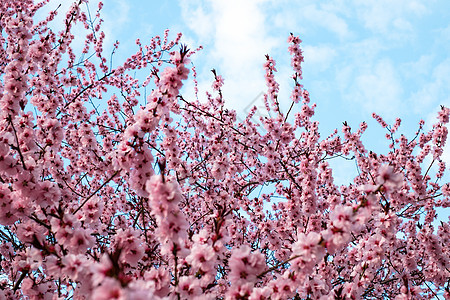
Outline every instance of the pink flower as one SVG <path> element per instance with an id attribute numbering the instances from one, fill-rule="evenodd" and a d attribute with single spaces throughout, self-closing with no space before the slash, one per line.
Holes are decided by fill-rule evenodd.
<path id="1" fill-rule="evenodd" d="M 223 86 L 224 82 L 224 80 L 222 76 L 221 75 L 217 75 L 215 78 L 215 80 L 212 85 L 212 87 L 214 90 L 218 90 Z"/>
<path id="2" fill-rule="evenodd" d="M 82 220 L 89 223 L 93 223 L 99 219 L 102 213 L 104 208 L 104 204 L 102 200 L 98 197 L 94 196 L 84 205 L 83 209 L 79 212 L 80 216 L 80 220 Z"/>
<path id="3" fill-rule="evenodd" d="M 189 276 L 184 276 L 180 278 L 178 285 L 178 290 L 182 299 L 192 299 L 201 295 L 202 293 L 202 289 L 197 278 Z"/>
<path id="4" fill-rule="evenodd" d="M 70 242 L 69 242 L 68 246 L 71 250 L 72 251 L 77 254 L 82 254 L 86 252 L 88 248 L 90 248 L 94 245 L 95 239 L 91 234 L 92 230 L 86 229 L 78 228 L 74 230 L 74 231 L 70 238 Z"/>
<path id="5" fill-rule="evenodd" d="M 362 191 L 368 194 L 373 193 L 379 188 L 379 185 L 367 184 L 363 184 L 365 185 L 360 185 L 358 188 L 358 190 Z"/>
<path id="6" fill-rule="evenodd" d="M 116 236 L 116 248 L 121 249 L 121 253 L 120 260 L 122 263 L 127 264 L 133 267 L 137 265 L 139 261 L 144 255 L 144 251 L 145 249 L 143 245 L 143 241 L 139 238 L 139 231 L 131 228 L 126 229 L 119 229 Z"/>
<path id="7" fill-rule="evenodd" d="M 62 270 L 63 274 L 64 274 L 73 280 L 77 280 L 80 274 L 83 274 L 83 268 L 85 268 L 85 264 L 89 262 L 88 261 L 84 255 L 79 255 L 67 254 L 69 255 L 63 257 L 62 259 L 62 263 L 64 266 Z"/>
<path id="8" fill-rule="evenodd" d="M 194 270 L 201 270 L 206 273 L 212 271 L 216 262 L 215 258 L 216 254 L 214 250 L 211 245 L 205 244 L 194 244 L 191 249 L 191 253 L 186 257 L 186 261 L 191 264 Z"/>
<path id="9" fill-rule="evenodd" d="M 124 296 L 124 292 L 119 282 L 112 278 L 108 277 L 103 280 L 102 279 L 101 285 L 95 288 L 92 294 L 92 299 L 101 300 L 109 300 L 118 299 L 125 300 Z"/>
<path id="10" fill-rule="evenodd" d="M 252 285 L 253 284 L 244 282 L 240 284 L 232 285 L 225 296 L 225 300 L 244 299 L 248 299 L 252 292 Z"/>
<path id="11" fill-rule="evenodd" d="M 263 271 L 266 265 L 264 255 L 258 252 L 253 252 L 252 254 L 250 247 L 245 245 L 233 250 L 229 262 L 230 271 L 229 276 L 229 280 L 233 283 L 238 284 L 244 282 L 255 282 L 257 278 L 256 276 Z"/>
<path id="12" fill-rule="evenodd" d="M 379 174 L 376 180 L 378 184 L 383 184 L 383 187 L 385 187 L 387 191 L 393 191 L 398 189 L 401 188 L 403 182 L 403 178 L 402 174 L 393 172 L 393 167 L 388 165 L 382 165 L 379 169 Z"/>
<path id="13" fill-rule="evenodd" d="M 182 85 L 181 78 L 178 74 L 178 70 L 175 68 L 168 68 L 170 67 L 166 68 L 162 74 L 160 83 L 163 91 L 167 92 L 171 97 L 178 95 L 179 89 L 181 89 Z"/>
<path id="14" fill-rule="evenodd" d="M 33 243 L 36 240 L 40 242 L 42 244 L 45 239 L 45 234 L 47 231 L 44 227 L 30 220 L 27 221 L 19 224 L 17 224 L 17 235 L 19 239 L 23 242 L 29 243 Z"/>
<path id="15" fill-rule="evenodd" d="M 301 258 L 307 261 L 316 261 L 322 257 L 324 253 L 324 247 L 318 244 L 322 238 L 320 234 L 316 232 L 309 232 L 307 235 L 300 231 L 297 236 L 297 240 L 292 247 L 292 251 L 293 255 L 297 256 L 301 256 Z"/>
<path id="16" fill-rule="evenodd" d="M 334 209 L 330 214 L 330 221 L 334 227 L 339 228 L 337 229 L 349 230 L 351 226 L 352 222 L 353 214 L 353 208 L 350 206 L 339 205 L 334 208 Z"/>
<path id="17" fill-rule="evenodd" d="M 441 105 L 441 109 L 438 113 L 438 117 L 439 121 L 443 123 L 447 123 L 449 122 L 450 110 L 449 108 L 442 106 Z"/>
<path id="18" fill-rule="evenodd" d="M 156 295 L 163 297 L 168 294 L 170 283 L 170 277 L 169 272 L 168 270 L 161 267 L 157 269 L 153 269 L 148 272 L 147 271 L 144 275 L 144 280 L 148 282 L 151 282 L 154 289 Z"/>

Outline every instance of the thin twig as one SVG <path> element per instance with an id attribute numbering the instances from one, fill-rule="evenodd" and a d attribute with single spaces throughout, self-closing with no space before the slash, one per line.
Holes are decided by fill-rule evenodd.
<path id="1" fill-rule="evenodd" d="M 121 170 L 118 170 L 95 191 L 85 199 L 81 205 L 72 213 L 75 214 L 88 202 L 86 201 L 88 201 L 99 191 L 115 177 L 120 171 Z"/>

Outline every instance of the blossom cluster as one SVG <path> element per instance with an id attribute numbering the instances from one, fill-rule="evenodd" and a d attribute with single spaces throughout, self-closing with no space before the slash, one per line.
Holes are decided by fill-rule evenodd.
<path id="1" fill-rule="evenodd" d="M 60 11 L 51 11 L 43 21 L 36 19 L 48 1 L 14 0 L 0 3 L 0 128 L 0 299 L 397 299 L 450 298 L 449 220 L 442 220 L 441 212 L 450 207 L 450 184 L 445 182 L 447 167 L 442 157 L 447 140 L 450 109 L 442 106 L 435 123 L 427 132 L 422 120 L 415 135 L 399 134 L 401 119 L 391 125 L 378 115 L 372 115 L 387 132 L 388 150 L 380 153 L 367 149 L 361 138 L 368 126 L 364 121 L 355 131 L 345 121 L 341 134 L 336 130 L 324 139 L 319 133 L 319 122 L 314 120 L 315 106 L 301 82 L 303 56 L 299 38 L 291 34 L 288 40 L 291 57 L 293 88 L 290 100 L 280 98 L 274 60 L 268 55 L 264 64 L 267 92 L 264 96 L 268 117 L 254 118 L 255 107 L 244 121 L 237 121 L 236 111 L 226 108 L 222 87 L 225 79 L 214 69 L 212 87 L 204 101 L 183 94 L 183 84 L 188 79 L 193 52 L 180 44 L 181 34 L 171 39 L 168 31 L 147 41 L 136 40 L 137 51 L 121 64 L 113 66 L 105 49 L 106 35 L 102 32 L 101 3 L 92 15 L 86 8 L 87 1 L 75 1 L 64 17 L 64 30 L 56 31 L 50 25 Z M 350 184 L 337 186 L 329 159 L 354 160 L 358 171 Z M 75 53 L 73 26 L 79 22 L 87 32 L 82 53 Z M 141 80 L 133 76 L 139 69 L 149 75 Z M 288 112 L 281 109 L 283 101 L 291 101 Z M 145 88 L 152 90 L 144 100 Z"/>

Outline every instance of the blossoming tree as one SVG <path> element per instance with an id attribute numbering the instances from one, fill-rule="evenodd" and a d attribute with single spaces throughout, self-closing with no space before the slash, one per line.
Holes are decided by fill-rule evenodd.
<path id="1" fill-rule="evenodd" d="M 103 49 L 105 35 L 101 30 L 100 5 L 95 19 L 85 12 L 85 0 L 75 2 L 65 16 L 62 31 L 53 30 L 49 25 L 59 11 L 52 11 L 44 20 L 36 20 L 36 14 L 48 1 L 35 4 L 32 0 L 0 1 L 0 299 L 362 299 L 450 299 L 449 222 L 438 218 L 436 209 L 450 206 L 450 186 L 442 181 L 446 167 L 441 157 L 446 140 L 450 109 L 442 107 L 436 123 L 429 132 L 423 130 L 423 121 L 412 139 L 398 133 L 399 119 L 390 127 L 379 116 L 373 115 L 387 131 L 391 145 L 387 154 L 378 154 L 368 150 L 360 140 L 367 123 L 353 131 L 345 122 L 340 136 L 337 131 L 321 139 L 308 93 L 301 84 L 303 58 L 299 39 L 292 34 L 288 39 L 293 71 L 292 105 L 286 114 L 280 110 L 275 63 L 268 55 L 264 66 L 268 90 L 265 96 L 266 107 L 273 117 L 254 121 L 255 107 L 244 121 L 238 123 L 235 111 L 225 109 L 221 89 L 224 79 L 213 70 L 214 81 L 206 103 L 181 95 L 182 82 L 188 78 L 190 57 L 194 52 L 179 44 L 180 36 L 170 42 L 167 35 L 153 38 L 146 45 L 137 40 L 137 52 L 121 64 L 114 66 Z M 336 186 L 328 159 L 343 157 L 356 160 L 358 174 L 349 185 Z M 84 24 L 86 35 L 82 53 L 74 53 L 74 24 Z M 132 75 L 138 69 L 146 70 L 148 77 L 138 81 Z M 153 88 L 148 98 L 141 95 L 144 87 Z M 264 187 L 262 195 L 254 193 Z"/>

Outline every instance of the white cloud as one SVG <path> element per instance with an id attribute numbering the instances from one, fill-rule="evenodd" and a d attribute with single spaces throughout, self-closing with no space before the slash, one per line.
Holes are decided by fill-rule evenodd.
<path id="1" fill-rule="evenodd" d="M 285 61 L 277 59 L 282 97 L 287 98 L 290 91 L 288 59 L 286 52 L 286 36 L 291 30 L 303 39 L 305 77 L 309 85 L 305 86 L 314 95 L 321 96 L 311 101 L 320 103 L 325 98 L 335 105 L 334 113 L 366 118 L 372 112 L 377 112 L 390 122 L 398 116 L 406 117 L 410 113 L 425 113 L 422 109 L 429 109 L 428 103 L 442 99 L 446 84 L 450 86 L 443 78 L 450 78 L 443 65 L 439 69 L 434 66 L 436 55 L 433 49 L 426 53 L 416 47 L 404 55 L 399 52 L 414 46 L 419 40 L 419 19 L 433 11 L 420 0 L 407 1 L 373 0 L 348 2 L 343 0 L 331 0 L 323 2 L 308 0 L 299 2 L 280 0 L 254 1 L 224 1 L 213 0 L 193 1 L 179 1 L 183 9 L 185 22 L 194 33 L 195 39 L 207 47 L 199 57 L 207 59 L 207 71 L 215 66 L 225 79 L 224 94 L 232 107 L 245 105 L 265 89 L 262 66 L 266 52 Z M 212 75 L 203 76 L 199 71 L 200 80 L 205 77 L 208 83 L 199 85 L 210 87 Z M 415 97 L 411 97 L 411 90 L 415 90 Z"/>
<path id="2" fill-rule="evenodd" d="M 419 88 L 416 92 L 412 93 L 411 100 L 412 106 L 416 113 L 420 113 L 424 111 L 428 111 L 431 109 L 436 109 L 441 105 L 450 106 L 450 59 L 446 59 L 440 63 L 432 70 L 430 78 Z"/>
<path id="3" fill-rule="evenodd" d="M 446 26 L 448 27 L 442 28 L 439 30 L 439 34 L 440 32 L 439 40 L 443 40 L 448 43 L 450 40 L 450 25 Z"/>
<path id="4" fill-rule="evenodd" d="M 402 18 L 397 18 L 393 20 L 393 25 L 395 29 L 406 32 L 413 32 L 414 29 L 413 28 L 412 24 L 408 21 Z"/>
<path id="5" fill-rule="evenodd" d="M 304 64 L 305 68 L 309 68 L 317 72 L 322 72 L 328 69 L 334 62 L 333 61 L 337 54 L 335 47 L 322 45 L 321 46 L 305 45 L 303 48 L 305 60 Z"/>
<path id="6" fill-rule="evenodd" d="M 272 1 L 275 7 L 270 13 L 273 20 L 273 25 L 278 28 L 288 29 L 287 32 L 292 31 L 296 33 L 301 33 L 301 35 L 316 35 L 319 29 L 323 29 L 335 36 L 341 41 L 353 38 L 354 34 L 350 28 L 346 19 L 350 11 L 339 1 L 330 1 L 317 3 L 316 1 L 303 1 L 299 2 L 289 1 L 281 1 Z"/>
<path id="7" fill-rule="evenodd" d="M 342 91 L 344 98 L 352 105 L 354 109 L 362 108 L 365 113 L 370 113 L 374 112 L 382 116 L 388 121 L 394 120 L 397 116 L 401 115 L 401 99 L 403 89 L 393 64 L 388 60 L 380 60 L 373 66 L 368 66 L 362 70 L 352 70 L 356 73 L 352 73 L 353 81 L 349 86 L 347 91 Z"/>
<path id="8" fill-rule="evenodd" d="M 209 72 L 209 68 L 216 67 L 219 74 L 223 76 L 226 83 L 222 89 L 230 107 L 244 108 L 258 94 L 265 89 L 262 64 L 266 61 L 264 55 L 270 53 L 272 48 L 280 41 L 269 36 L 264 11 L 260 1 L 244 1 L 232 0 L 230 1 L 204 1 L 200 4 L 195 1 L 186 1 L 180 2 L 186 23 L 198 38 L 199 42 L 204 44 L 205 48 L 202 52 L 202 57 L 206 55 L 208 68 L 205 72 Z M 202 74 L 199 69 L 200 80 L 205 78 L 209 84 L 199 84 L 203 86 L 211 86 L 212 75 Z"/>
<path id="9" fill-rule="evenodd" d="M 182 9 L 182 13 L 186 24 L 190 29 L 194 31 L 197 36 L 200 43 L 206 42 L 211 39 L 214 35 L 214 25 L 213 14 L 206 12 L 207 8 L 207 4 L 201 5 L 201 2 L 187 1 L 180 1 L 180 5 Z"/>
<path id="10" fill-rule="evenodd" d="M 115 28 L 119 28 L 126 23 L 134 21 L 130 17 L 130 6 L 128 1 L 122 0 L 109 0 L 106 5 L 114 9 L 109 9 L 103 13 L 103 18 L 106 20 L 104 21 L 110 23 L 107 25 Z"/>
<path id="11" fill-rule="evenodd" d="M 442 158 L 442 160 L 446 163 L 447 167 L 447 172 L 450 168 L 449 169 L 450 159 L 450 147 L 448 143 L 444 146 L 444 151 L 441 158 Z"/>
<path id="12" fill-rule="evenodd" d="M 216 27 L 214 51 L 213 55 L 218 59 L 226 61 L 225 68 L 231 71 L 237 66 L 246 67 L 255 64 L 258 60 L 260 63 L 264 61 L 264 54 L 268 53 L 275 42 L 266 34 L 267 30 L 263 13 L 257 3 L 251 1 L 245 2 L 233 0 L 224 2 L 215 2 L 214 8 L 215 12 L 220 13 L 215 19 Z"/>
<path id="13" fill-rule="evenodd" d="M 413 33 L 410 20 L 414 20 L 418 17 L 428 13 L 426 6 L 419 1 L 401 0 L 397 1 L 385 0 L 368 0 L 364 1 L 354 1 L 356 15 L 366 28 L 377 34 L 381 34 L 385 37 L 392 39 L 405 38 L 410 38 Z"/>
<path id="14" fill-rule="evenodd" d="M 317 7 L 313 4 L 302 8 L 301 10 L 302 17 L 338 35 L 340 39 L 348 38 L 351 34 L 349 30 L 348 26 L 345 20 L 340 17 L 334 12 L 325 10 Z"/>
<path id="15" fill-rule="evenodd" d="M 434 55 L 430 54 L 424 54 L 419 57 L 416 61 L 412 61 L 404 64 L 403 66 L 402 64 L 402 71 L 403 75 L 407 78 L 416 78 L 417 76 L 421 76 L 428 80 L 431 72 L 433 60 L 434 60 Z"/>

